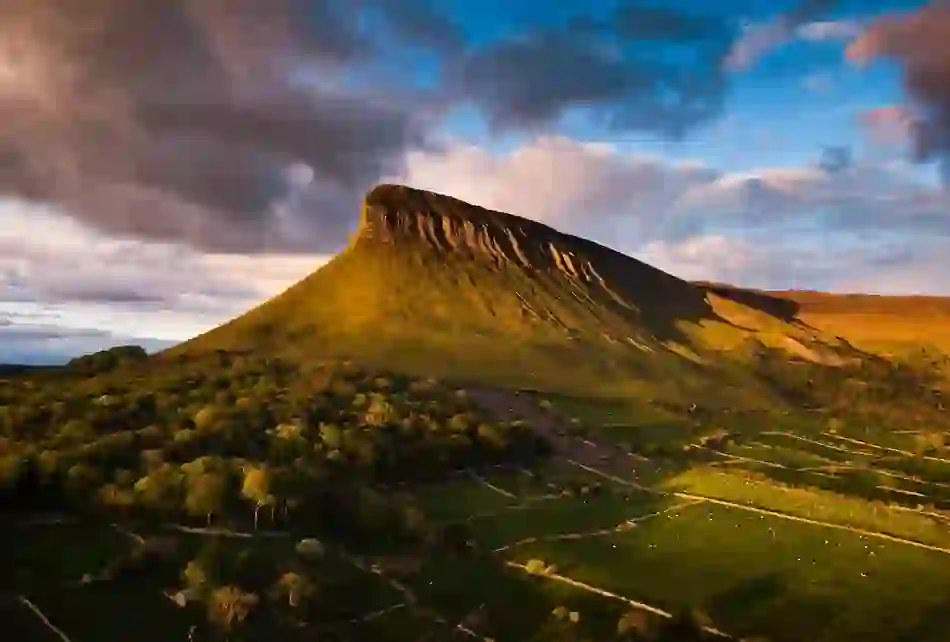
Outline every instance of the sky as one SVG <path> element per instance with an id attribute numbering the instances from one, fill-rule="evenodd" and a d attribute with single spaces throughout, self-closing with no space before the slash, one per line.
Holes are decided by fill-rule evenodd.
<path id="1" fill-rule="evenodd" d="M 533 219 L 603 243 L 680 276 L 762 288 L 949 295 L 950 167 L 950 2 L 897 0 L 480 0 L 174 0 L 134 4 L 121 0 L 7 0 L 0 5 L 0 270 L 0 362 L 53 363 L 115 344 L 136 343 L 155 351 L 215 326 L 282 291 L 338 253 L 357 225 L 361 195 L 379 181 L 403 183 Z"/>

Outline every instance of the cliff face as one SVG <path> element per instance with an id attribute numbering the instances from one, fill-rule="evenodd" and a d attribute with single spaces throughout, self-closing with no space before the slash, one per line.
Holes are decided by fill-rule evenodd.
<path id="1" fill-rule="evenodd" d="M 516 216 L 475 206 L 451 197 L 397 185 L 380 185 L 368 193 L 364 203 L 361 224 L 355 241 L 359 244 L 383 243 L 417 250 L 425 247 L 430 251 L 477 261 L 483 260 L 497 266 L 508 266 L 539 273 L 557 274 L 573 281 L 602 285 L 620 296 L 629 287 L 642 293 L 665 294 L 670 302 L 680 296 L 695 300 L 704 296 L 698 288 L 635 259 L 588 240 L 562 233 L 546 225 Z"/>
<path id="2" fill-rule="evenodd" d="M 426 245 L 438 252 L 463 254 L 470 258 L 484 258 L 496 262 L 509 262 L 528 267 L 560 260 L 563 235 L 540 223 L 471 205 L 451 197 L 397 185 L 382 185 L 369 192 L 365 200 L 358 239 L 364 242 L 382 242 L 414 247 Z"/>

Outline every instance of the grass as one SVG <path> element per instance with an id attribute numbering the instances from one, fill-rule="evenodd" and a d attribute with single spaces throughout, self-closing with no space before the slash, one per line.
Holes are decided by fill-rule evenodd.
<path id="1" fill-rule="evenodd" d="M 75 642 L 123 642 L 129 640 L 138 640 L 160 642 L 187 638 L 188 628 L 193 622 L 189 615 L 162 595 L 160 588 L 146 583 L 124 582 L 120 585 L 88 586 L 65 591 L 53 591 L 30 597 L 34 603 L 40 608 L 53 624 L 64 631 Z"/>
<path id="2" fill-rule="evenodd" d="M 853 451 L 853 444 L 850 446 L 844 443 L 833 443 L 828 439 L 815 439 L 811 441 L 805 441 L 786 434 L 761 434 L 756 437 L 756 441 L 764 445 L 790 449 L 820 457 L 821 459 L 848 465 L 869 465 L 872 461 L 872 457 Z"/>
<path id="3" fill-rule="evenodd" d="M 839 462 L 813 452 L 805 451 L 789 447 L 770 446 L 760 442 L 726 446 L 723 452 L 749 458 L 757 459 L 793 468 L 803 468 L 833 465 Z"/>
<path id="4" fill-rule="evenodd" d="M 817 642 L 851 639 L 939 641 L 945 632 L 935 611 L 946 604 L 945 596 L 950 588 L 950 556 L 868 539 L 719 506 L 701 505 L 686 508 L 678 515 L 650 520 L 623 535 L 570 542 L 551 542 L 529 545 L 515 553 L 519 562 L 534 557 L 556 564 L 564 575 L 668 609 L 698 607 L 708 612 L 721 627 L 736 634 L 764 634 L 776 642 L 810 640 Z"/>
<path id="5" fill-rule="evenodd" d="M 15 526 L 4 530 L 0 537 L 9 540 L 3 543 L 5 554 L 0 557 L 0 585 L 3 591 L 14 591 L 30 594 L 71 583 L 76 583 L 87 573 L 98 572 L 117 556 L 131 548 L 129 538 L 106 526 L 75 524 L 51 524 L 49 525 Z"/>
<path id="6" fill-rule="evenodd" d="M 418 504 L 431 520 L 454 520 L 463 519 L 475 513 L 499 510 L 518 503 L 516 499 L 509 498 L 467 477 L 460 477 L 444 483 L 426 486 L 414 490 L 413 494 Z"/>
<path id="7" fill-rule="evenodd" d="M 0 621 L 3 622 L 5 637 L 20 642 L 63 642 L 58 636 L 43 624 L 41 620 L 24 605 L 10 597 L 0 600 Z"/>
<path id="8" fill-rule="evenodd" d="M 605 494 L 605 495 L 547 501 L 523 510 L 514 510 L 470 521 L 470 527 L 478 543 L 487 549 L 491 549 L 527 538 L 596 530 L 614 527 L 626 520 L 641 516 L 662 508 L 652 497 L 641 494 L 630 500 L 621 495 Z"/>
<path id="9" fill-rule="evenodd" d="M 479 631 L 498 640 L 534 640 L 539 627 L 551 619 L 551 612 L 556 606 L 563 605 L 582 613 L 580 631 L 587 633 L 589 639 L 613 639 L 617 621 L 624 610 L 621 605 L 572 588 L 541 583 L 517 570 L 507 567 L 498 559 L 445 558 L 438 557 L 428 559 L 419 576 L 409 581 L 424 602 L 435 607 L 447 618 L 460 618 L 483 604 L 486 615 L 486 626 L 478 627 Z"/>
<path id="10" fill-rule="evenodd" d="M 708 468 L 698 468 L 686 472 L 667 482 L 668 488 L 775 511 L 799 517 L 873 531 L 936 546 L 950 547 L 950 535 L 945 526 L 923 515 L 893 509 L 886 504 L 859 499 L 820 489 L 783 486 L 752 473 L 726 472 Z"/>
<path id="11" fill-rule="evenodd" d="M 555 479 L 539 478 L 530 475 L 523 471 L 514 471 L 501 474 L 497 473 L 481 475 L 484 479 L 495 486 L 515 495 L 521 500 L 526 500 L 548 495 L 557 492 L 556 487 L 552 489 L 551 484 L 555 485 Z"/>
<path id="12" fill-rule="evenodd" d="M 595 426 L 601 429 L 615 426 L 628 427 L 637 427 L 668 423 L 677 420 L 676 416 L 669 412 L 637 399 L 602 399 L 582 398 L 564 395 L 545 395 L 560 415 L 569 418 L 577 418 L 583 425 Z"/>

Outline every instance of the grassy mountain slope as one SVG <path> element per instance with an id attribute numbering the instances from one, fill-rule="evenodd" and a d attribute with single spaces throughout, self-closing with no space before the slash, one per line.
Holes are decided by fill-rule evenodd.
<path id="1" fill-rule="evenodd" d="M 749 392 L 757 385 L 736 366 L 754 347 L 763 345 L 802 359 L 834 365 L 854 356 L 854 351 L 828 334 L 810 327 L 794 317 L 794 306 L 773 297 L 738 293 L 690 284 L 608 248 L 522 218 L 469 205 L 450 197 L 394 185 L 380 185 L 366 196 L 360 227 L 347 248 L 329 263 L 282 294 L 221 327 L 173 349 L 168 354 L 193 354 L 217 349 L 262 351 L 301 358 L 343 358 L 386 369 L 558 391 L 611 394 L 648 390 L 653 395 L 681 394 L 739 378 Z"/>
<path id="2" fill-rule="evenodd" d="M 774 292 L 773 294 L 798 304 L 800 317 L 809 323 L 839 335 L 868 350 L 898 354 L 927 348 L 950 354 L 950 298 L 919 296 L 880 296 L 861 294 L 839 295 L 807 291 Z"/>
<path id="3" fill-rule="evenodd" d="M 764 297 L 787 306 L 791 314 L 803 322 L 824 332 L 841 338 L 862 351 L 907 364 L 940 370 L 950 376 L 950 298 L 929 296 L 890 296 L 863 294 L 836 294 L 813 291 L 757 291 L 741 289 L 734 286 L 699 282 L 696 286 L 716 289 L 732 296 Z"/>

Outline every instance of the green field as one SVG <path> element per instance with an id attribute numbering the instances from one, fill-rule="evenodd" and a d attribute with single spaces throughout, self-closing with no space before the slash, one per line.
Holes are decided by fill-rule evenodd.
<path id="1" fill-rule="evenodd" d="M 562 574 L 665 608 L 701 607 L 725 628 L 736 633 L 766 633 L 772 640 L 895 640 L 911 634 L 917 640 L 943 640 L 944 627 L 936 613 L 946 606 L 950 582 L 950 556 L 775 518 L 771 518 L 721 506 L 699 505 L 643 523 L 629 533 L 589 540 L 527 544 L 512 555 L 521 562 L 535 557 L 556 565 Z"/>

